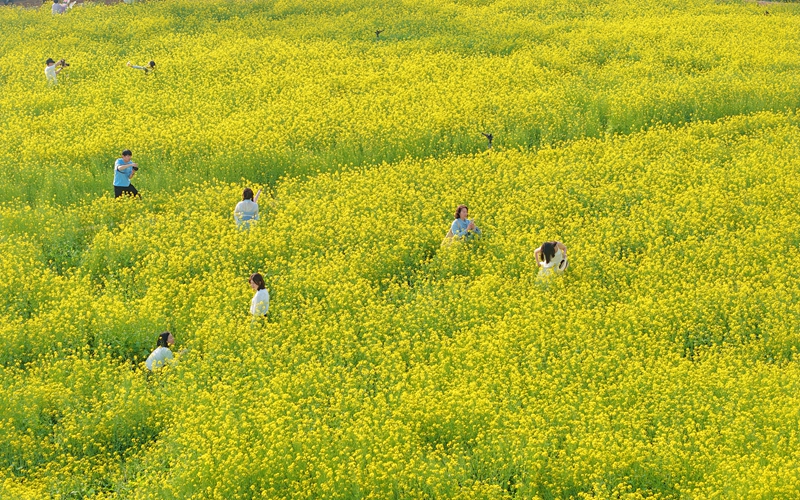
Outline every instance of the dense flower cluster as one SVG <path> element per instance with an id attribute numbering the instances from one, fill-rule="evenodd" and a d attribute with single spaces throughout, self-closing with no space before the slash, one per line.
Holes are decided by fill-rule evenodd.
<path id="1" fill-rule="evenodd" d="M 0 293 L 0 498 L 184 499 L 309 498 L 789 498 L 800 496 L 800 336 L 796 327 L 800 309 L 800 116 L 791 111 L 747 112 L 795 105 L 794 11 L 702 2 L 652 5 L 653 16 L 632 7 L 590 2 L 406 3 L 382 12 L 358 0 L 289 2 L 215 1 L 168 1 L 107 8 L 86 6 L 62 18 L 16 9 L 0 10 L 0 26 L 18 26 L 0 44 L 16 44 L 0 56 L 0 122 L 6 131 L 0 147 Z M 9 66 L 33 64 L 54 48 L 40 45 L 56 22 L 65 47 L 81 47 L 84 62 L 55 89 Z M 140 154 L 143 199 L 111 199 L 109 151 L 126 147 Z M 564 275 L 540 278 L 532 250 L 551 238 L 568 245 L 571 266 Z M 468 243 L 441 245 L 457 204 L 467 203 L 484 236 Z M 231 215 L 243 189 L 241 175 L 254 190 L 262 186 L 259 221 L 239 231 Z M 143 362 L 163 330 L 174 332 L 176 362 L 150 374 Z M 271 298 L 268 318 L 251 318 L 249 276 L 257 271 L 264 275 Z M 150 46 L 163 72 L 147 76 L 118 65 Z M 506 134 L 491 150 L 475 152 L 472 130 L 492 126 Z M 764 41 L 782 38 L 763 61 L 753 57 Z M 384 34 L 363 38 L 362 27 L 385 24 Z"/>

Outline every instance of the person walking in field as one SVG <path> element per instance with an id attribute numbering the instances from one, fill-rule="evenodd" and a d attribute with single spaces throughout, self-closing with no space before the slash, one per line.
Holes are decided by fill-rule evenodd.
<path id="1" fill-rule="evenodd" d="M 553 273 L 561 273 L 568 268 L 567 251 L 566 245 L 559 241 L 549 241 L 544 243 L 538 248 L 534 250 L 534 256 L 537 263 L 540 267 L 539 275 L 541 276 Z"/>
<path id="2" fill-rule="evenodd" d="M 252 189 L 248 188 L 244 188 L 242 199 L 235 207 L 233 215 L 237 228 L 248 229 L 251 221 L 259 221 L 259 209 L 257 201 L 261 193 L 261 188 L 254 197 Z"/>
<path id="3" fill-rule="evenodd" d="M 458 238 L 471 239 L 482 234 L 480 229 L 475 225 L 474 221 L 468 218 L 469 214 L 469 208 L 465 205 L 459 205 L 455 212 L 455 219 L 452 223 L 450 229 L 446 235 L 446 239 Z"/>
<path id="4" fill-rule="evenodd" d="M 144 71 L 145 75 L 150 73 L 155 72 L 156 67 L 156 63 L 155 62 L 151 60 L 148 64 L 147 66 L 142 66 L 134 65 L 130 62 L 131 61 L 127 62 L 127 66 L 133 69 Z"/>
<path id="5" fill-rule="evenodd" d="M 266 287 L 264 279 L 262 275 L 258 273 L 253 273 L 249 279 L 249 283 L 252 289 L 256 292 L 251 301 L 250 312 L 254 317 L 264 317 L 267 315 L 269 308 L 269 293 Z"/>
<path id="6" fill-rule="evenodd" d="M 139 196 L 137 189 L 131 184 L 131 180 L 138 170 L 138 164 L 131 161 L 132 153 L 130 150 L 124 150 L 121 157 L 116 160 L 114 166 L 114 179 L 113 183 L 114 187 L 115 199 L 125 194 L 132 196 Z"/>
<path id="7" fill-rule="evenodd" d="M 157 346 L 155 350 L 151 352 L 146 361 L 146 367 L 150 372 L 163 366 L 175 357 L 169 347 L 175 343 L 174 337 L 170 332 L 166 331 L 159 335 L 157 342 Z"/>

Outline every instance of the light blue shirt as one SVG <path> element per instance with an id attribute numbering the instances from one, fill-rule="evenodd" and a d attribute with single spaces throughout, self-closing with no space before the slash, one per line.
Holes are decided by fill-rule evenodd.
<path id="1" fill-rule="evenodd" d="M 133 172 L 132 166 L 133 161 L 126 162 L 121 157 L 115 161 L 114 168 L 114 180 L 113 185 L 119 187 L 127 187 L 131 185 L 130 178 Z M 130 167 L 119 169 L 118 167 L 128 164 L 132 165 Z"/>
<path id="2" fill-rule="evenodd" d="M 453 237 L 464 237 L 469 235 L 467 228 L 473 220 L 469 219 L 465 220 L 459 218 L 454 220 L 451 226 L 451 230 Z M 471 231 L 474 233 L 480 235 L 482 234 L 479 228 L 476 226 L 474 230 Z"/>
<path id="3" fill-rule="evenodd" d="M 236 205 L 234 212 L 234 218 L 238 227 L 249 228 L 249 221 L 254 220 L 259 220 L 259 209 L 258 204 L 251 200 L 243 200 Z"/>

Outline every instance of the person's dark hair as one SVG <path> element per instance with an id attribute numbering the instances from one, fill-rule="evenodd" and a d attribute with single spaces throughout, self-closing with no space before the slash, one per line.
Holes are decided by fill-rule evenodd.
<path id="1" fill-rule="evenodd" d="M 250 281 L 254 283 L 258 286 L 258 290 L 262 290 L 267 288 L 266 287 L 264 279 L 260 273 L 255 273 L 250 276 Z"/>
<path id="2" fill-rule="evenodd" d="M 459 219 L 460 218 L 460 214 L 462 209 L 467 209 L 468 211 L 468 207 L 467 206 L 462 204 L 458 206 L 455 212 L 455 216 L 454 217 L 455 219 Z"/>
<path id="3" fill-rule="evenodd" d="M 546 263 L 549 263 L 555 256 L 557 245 L 556 247 L 557 241 L 550 241 L 542 244 L 541 249 Z"/>
<path id="4" fill-rule="evenodd" d="M 163 331 L 159 336 L 157 342 L 157 346 L 164 347 L 168 347 L 168 339 L 171 334 L 169 331 Z"/>
<path id="5" fill-rule="evenodd" d="M 59 3 L 59 0 L 53 0 L 53 2 L 54 4 Z"/>
<path id="6" fill-rule="evenodd" d="M 122 156 L 132 156 L 132 152 L 131 151 L 126 149 L 127 150 L 122 151 Z"/>
<path id="7" fill-rule="evenodd" d="M 251 188 L 245 188 L 243 192 L 243 200 L 253 200 L 254 194 Z"/>
<path id="8" fill-rule="evenodd" d="M 153 62 L 152 59 L 149 63 L 149 65 L 151 68 L 155 68 L 156 64 L 154 60 Z"/>
<path id="9" fill-rule="evenodd" d="M 48 58 L 46 62 L 46 64 L 52 64 L 50 63 L 54 64 L 55 62 L 52 58 Z"/>

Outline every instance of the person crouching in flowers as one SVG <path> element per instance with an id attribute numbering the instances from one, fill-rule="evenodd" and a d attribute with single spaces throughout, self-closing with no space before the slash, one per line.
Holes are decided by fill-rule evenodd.
<path id="1" fill-rule="evenodd" d="M 133 69 L 139 70 L 143 71 L 146 75 L 155 72 L 156 66 L 156 62 L 151 60 L 146 66 L 133 65 L 130 61 L 127 62 L 127 66 Z"/>
<path id="2" fill-rule="evenodd" d="M 157 342 L 157 347 L 148 357 L 146 361 L 146 366 L 148 370 L 152 371 L 161 367 L 174 358 L 173 354 L 169 348 L 175 341 L 174 337 L 170 332 L 166 331 L 159 335 Z"/>
<path id="3" fill-rule="evenodd" d="M 249 283 L 252 289 L 256 292 L 251 301 L 250 312 L 254 317 L 264 317 L 267 315 L 269 308 L 269 293 L 266 287 L 264 279 L 261 274 L 255 273 L 250 276 Z"/>
<path id="4" fill-rule="evenodd" d="M 447 239 L 451 239 L 455 237 L 469 239 L 482 234 L 480 229 L 475 224 L 473 220 L 468 219 L 469 211 L 468 207 L 465 205 L 459 205 L 455 212 L 455 219 L 452 223 L 449 231 L 446 236 Z"/>
<path id="5" fill-rule="evenodd" d="M 253 191 L 249 188 L 245 188 L 243 192 L 243 199 L 235 207 L 233 215 L 238 228 L 248 229 L 251 220 L 255 221 L 259 220 L 259 209 L 257 201 L 261 193 L 260 189 L 256 194 L 254 199 Z"/>
<path id="6" fill-rule="evenodd" d="M 567 249 L 565 245 L 559 241 L 549 241 L 544 243 L 538 248 L 534 250 L 534 256 L 537 263 L 540 267 L 539 275 L 542 276 L 553 272 L 560 273 L 567 269 L 568 265 L 567 254 Z"/>

